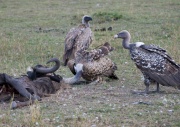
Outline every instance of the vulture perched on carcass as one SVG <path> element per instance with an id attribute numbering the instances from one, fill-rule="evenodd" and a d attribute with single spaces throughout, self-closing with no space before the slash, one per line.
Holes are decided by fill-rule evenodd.
<path id="1" fill-rule="evenodd" d="M 89 51 L 85 50 L 82 49 L 82 50 L 77 51 L 77 56 L 74 60 L 70 60 L 67 64 L 72 73 L 77 75 L 75 70 L 76 66 L 81 67 L 81 69 L 80 69 L 82 74 L 81 75 L 84 80 L 89 81 L 93 82 L 90 84 L 95 84 L 101 81 L 102 81 L 102 76 L 104 76 L 108 77 L 112 79 L 118 79 L 118 78 L 115 73 L 115 70 L 117 70 L 117 66 L 115 64 L 111 59 L 107 57 L 108 53 L 114 50 L 114 48 L 110 46 L 111 45 L 107 42 L 100 46 L 100 47 Z"/>

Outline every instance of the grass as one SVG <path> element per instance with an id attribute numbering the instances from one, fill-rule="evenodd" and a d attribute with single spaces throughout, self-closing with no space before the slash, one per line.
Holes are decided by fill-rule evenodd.
<path id="1" fill-rule="evenodd" d="M 177 63 L 180 63 L 180 47 L 179 43 L 180 37 L 180 4 L 179 0 L 156 0 L 152 1 L 146 0 L 131 0 L 127 1 L 123 0 L 106 0 L 102 1 L 96 0 L 87 1 L 79 0 L 74 1 L 72 0 L 63 1 L 55 0 L 51 1 L 47 0 L 15 0 L 0 0 L 0 57 L 1 65 L 0 67 L 1 73 L 6 73 L 16 77 L 25 73 L 28 66 L 33 66 L 39 63 L 43 64 L 52 57 L 56 57 L 62 60 L 64 41 L 66 34 L 71 27 L 75 26 L 81 22 L 81 17 L 85 14 L 91 15 L 93 19 L 91 26 L 94 36 L 93 43 L 90 48 L 93 48 L 107 41 L 111 43 L 116 49 L 109 57 L 116 62 L 118 69 L 117 74 L 120 79 L 119 81 L 113 81 L 111 80 L 95 86 L 89 86 L 85 84 L 74 86 L 72 90 L 60 91 L 56 94 L 42 100 L 43 101 L 31 106 L 15 110 L 9 110 L 9 104 L 0 104 L 0 126 L 18 126 L 69 127 L 74 126 L 81 127 L 90 126 L 94 127 L 117 126 L 129 126 L 133 127 L 140 126 L 180 126 L 179 118 L 180 110 L 180 95 L 179 91 L 173 88 L 161 86 L 162 94 L 152 94 L 145 96 L 135 95 L 131 94 L 130 90 L 144 90 L 145 86 L 141 80 L 141 74 L 129 57 L 128 51 L 122 48 L 121 44 L 121 40 L 114 40 L 113 36 L 124 29 L 128 30 L 131 34 L 132 38 L 132 42 L 141 41 L 147 44 L 156 44 L 167 50 L 170 55 L 174 58 Z M 67 68 L 63 66 L 56 72 L 65 77 L 73 76 Z M 107 28 L 112 26 L 112 31 L 95 31 L 95 28 Z M 134 103 L 140 101 L 150 103 L 150 105 L 140 104 Z"/>

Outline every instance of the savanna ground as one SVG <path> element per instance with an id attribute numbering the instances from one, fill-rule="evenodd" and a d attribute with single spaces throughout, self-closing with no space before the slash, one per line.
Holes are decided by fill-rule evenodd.
<path id="1" fill-rule="evenodd" d="M 93 43 L 90 48 L 94 48 L 108 40 L 116 50 L 111 53 L 109 57 L 116 62 L 119 70 L 115 73 L 119 76 L 119 81 L 107 80 L 101 84 L 89 86 L 86 84 L 75 85 L 70 89 L 64 91 L 60 91 L 56 94 L 43 99 L 43 101 L 30 106 L 14 110 L 10 110 L 10 105 L 0 104 L 0 126 L 6 127 L 19 126 L 66 127 L 86 127 L 93 127 L 140 126 L 180 126 L 180 91 L 173 88 L 161 86 L 161 94 L 156 93 L 144 96 L 131 94 L 131 90 L 144 90 L 145 87 L 141 79 L 141 74 L 130 59 L 128 51 L 122 48 L 120 39 L 114 40 L 112 36 L 124 29 L 129 30 L 132 36 L 132 41 L 142 41 L 148 44 L 153 43 L 165 48 L 178 64 L 180 61 L 180 46 L 179 42 L 180 38 L 180 0 L 116 0 L 62 0 L 0 0 L 0 62 L 1 60 L 0 72 L 9 74 L 16 77 L 25 74 L 27 66 L 33 66 L 39 63 L 44 65 L 51 57 L 56 57 L 62 59 L 64 45 L 64 41 L 66 34 L 71 27 L 75 26 L 81 22 L 81 17 L 85 14 L 91 15 L 94 19 L 91 23 L 91 27 L 94 34 L 94 38 Z M 70 77 L 72 75 L 68 68 L 61 66 L 57 73 L 64 77 Z M 112 31 L 95 31 L 95 29 L 108 28 L 113 27 Z M 151 90 L 154 89 L 152 85 Z"/>

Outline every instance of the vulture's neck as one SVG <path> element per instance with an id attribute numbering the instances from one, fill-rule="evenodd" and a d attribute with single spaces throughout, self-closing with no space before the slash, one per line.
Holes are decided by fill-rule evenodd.
<path id="1" fill-rule="evenodd" d="M 130 37 L 126 37 L 128 38 L 124 38 L 122 42 L 123 47 L 126 49 L 130 49 Z"/>
<path id="2" fill-rule="evenodd" d="M 81 77 L 82 73 L 82 71 L 80 71 L 76 73 L 76 75 L 70 78 L 63 78 L 64 82 L 68 84 L 73 84 L 78 82 Z"/>
<path id="3" fill-rule="evenodd" d="M 89 22 L 82 21 L 82 25 L 83 23 L 86 27 L 90 27 L 90 26 Z"/>

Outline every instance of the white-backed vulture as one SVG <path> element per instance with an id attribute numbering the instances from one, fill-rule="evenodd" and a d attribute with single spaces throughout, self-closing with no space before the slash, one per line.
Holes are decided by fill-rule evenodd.
<path id="1" fill-rule="evenodd" d="M 84 15 L 86 16 L 83 16 L 82 20 L 82 24 L 81 24 L 77 27 L 70 29 L 70 30 L 67 34 L 65 39 L 65 43 L 63 59 L 64 66 L 66 66 L 68 61 L 72 59 L 74 59 L 75 55 L 76 55 L 76 51 L 77 51 L 81 49 L 88 49 L 90 44 L 91 44 L 92 40 L 92 30 L 91 32 L 89 21 L 93 20 L 92 19 L 90 16 Z"/>
<path id="2" fill-rule="evenodd" d="M 82 73 L 82 78 L 83 78 L 88 81 L 93 81 L 92 83 L 93 85 L 93 82 L 96 83 L 102 80 L 102 76 L 105 76 L 114 79 L 118 79 L 118 78 L 115 73 L 115 70 L 117 70 L 117 66 L 115 64 L 111 59 L 107 57 L 108 53 L 112 51 L 114 48 L 110 46 L 110 44 L 106 42 L 105 44 L 96 49 L 90 50 L 91 51 L 83 50 L 84 49 L 77 51 L 77 58 L 76 56 L 75 60 L 70 60 L 67 65 L 73 74 L 76 74 L 76 72 L 74 68 L 75 67 L 78 65 L 81 65 Z"/>
<path id="3" fill-rule="evenodd" d="M 156 83 L 157 85 L 156 93 L 157 92 L 159 92 L 159 84 L 163 85 L 164 86 L 172 86 L 172 87 L 180 89 L 180 66 L 177 64 L 175 62 L 167 53 L 166 50 L 163 49 L 158 46 L 152 45 L 146 45 L 142 42 L 130 43 L 130 39 L 131 39 L 130 33 L 126 30 L 124 30 L 122 31 L 113 37 L 117 38 L 121 38 L 123 39 L 122 44 L 124 48 L 129 50 L 131 58 L 135 63 L 137 67 L 142 73 L 144 77 L 144 83 L 146 87 L 145 92 L 145 93 L 149 93 L 149 85 L 152 83 Z"/>
<path id="4" fill-rule="evenodd" d="M 49 96 L 50 94 L 54 94 L 59 90 L 62 88 L 70 88 L 70 86 L 65 82 L 70 82 L 70 80 L 68 79 L 71 79 L 71 82 L 79 79 L 78 75 L 81 75 L 81 71 L 78 71 L 78 68 L 76 68 L 76 74 L 74 77 L 70 78 L 63 78 L 61 76 L 57 75 L 54 73 L 60 66 L 60 61 L 56 58 L 53 58 L 47 62 L 55 62 L 55 66 L 48 68 L 44 66 L 40 65 L 38 65 L 32 68 L 28 68 L 27 75 L 23 75 L 18 78 L 15 78 L 4 73 L 0 73 L 0 102 L 8 101 L 12 98 L 13 99 L 12 108 L 17 108 L 19 107 L 28 105 L 34 102 L 34 100 L 41 100 L 41 98 L 45 96 Z"/>

